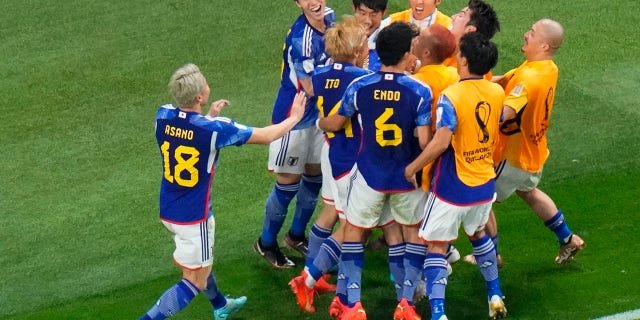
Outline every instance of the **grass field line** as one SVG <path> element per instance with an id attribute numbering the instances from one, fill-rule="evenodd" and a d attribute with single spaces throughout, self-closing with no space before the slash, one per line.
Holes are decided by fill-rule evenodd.
<path id="1" fill-rule="evenodd" d="M 612 315 L 594 319 L 591 320 L 635 320 L 640 319 L 640 309 L 636 309 L 634 310 L 628 311 Z"/>

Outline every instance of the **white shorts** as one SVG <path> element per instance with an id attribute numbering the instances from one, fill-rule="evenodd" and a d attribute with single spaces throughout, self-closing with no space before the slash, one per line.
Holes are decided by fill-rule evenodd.
<path id="1" fill-rule="evenodd" d="M 458 237 L 458 231 L 461 225 L 463 226 L 465 233 L 469 236 L 482 229 L 487 222 L 492 205 L 492 202 L 487 202 L 479 205 L 467 206 L 457 206 L 438 199 L 433 193 L 429 193 L 428 199 L 424 210 L 425 215 L 419 230 L 419 237 L 428 242 L 450 242 L 455 241 Z"/>
<path id="2" fill-rule="evenodd" d="M 306 164 L 320 164 L 320 157 L 322 145 L 324 142 L 323 131 L 314 126 L 299 130 L 292 130 L 282 137 L 270 143 L 269 148 L 268 170 L 277 173 L 283 173 L 300 174 L 304 173 Z"/>
<path id="3" fill-rule="evenodd" d="M 426 193 L 420 188 L 408 192 L 398 193 L 386 193 L 377 191 L 368 186 L 365 180 L 355 166 L 351 178 L 352 183 L 347 200 L 347 207 L 345 212 L 347 220 L 350 224 L 363 229 L 370 229 L 379 226 L 383 226 L 393 221 L 403 225 L 415 225 L 419 224 L 422 218 L 424 205 L 426 201 Z"/>
<path id="4" fill-rule="evenodd" d="M 510 164 L 508 160 L 502 160 L 495 169 L 496 171 L 496 202 L 502 202 L 508 198 L 517 190 L 527 192 L 536 188 L 540 181 L 542 174 L 542 169 L 539 172 L 533 173 L 514 167 Z"/>
<path id="5" fill-rule="evenodd" d="M 325 141 L 322 148 L 321 159 L 321 167 L 323 179 L 321 193 L 324 203 L 335 206 L 335 207 L 340 219 L 345 219 L 344 212 L 346 205 L 346 201 L 350 184 L 351 173 L 347 173 L 343 175 L 337 180 L 333 178 L 331 165 L 329 159 L 329 144 Z"/>
<path id="6" fill-rule="evenodd" d="M 182 268 L 190 270 L 196 270 L 213 265 L 213 251 L 215 231 L 215 220 L 212 215 L 208 220 L 197 224 L 184 225 L 174 224 L 164 221 L 162 221 L 165 226 L 173 235 L 176 248 L 173 254 L 173 258 L 175 263 Z"/>

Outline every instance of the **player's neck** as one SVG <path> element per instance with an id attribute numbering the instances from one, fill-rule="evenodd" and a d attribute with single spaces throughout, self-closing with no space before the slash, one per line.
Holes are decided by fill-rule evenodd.
<path id="1" fill-rule="evenodd" d="M 395 73 L 404 73 L 405 69 L 404 67 L 399 65 L 389 66 L 382 65 L 380 69 L 380 72 Z"/>
<path id="2" fill-rule="evenodd" d="M 324 18 L 320 20 L 314 19 L 313 19 L 310 17 L 305 15 L 306 18 L 308 23 L 315 29 L 322 33 L 325 33 L 326 29 L 326 26 Z"/>

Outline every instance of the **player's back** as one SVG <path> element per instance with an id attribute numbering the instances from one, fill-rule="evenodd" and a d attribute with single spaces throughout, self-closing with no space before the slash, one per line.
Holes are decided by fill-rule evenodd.
<path id="1" fill-rule="evenodd" d="M 404 167 L 418 156 L 420 150 L 418 139 L 414 134 L 417 125 L 430 125 L 430 109 L 432 98 L 430 89 L 419 82 L 401 73 L 391 73 L 379 72 L 358 79 L 348 88 L 344 99 L 349 99 L 348 104 L 354 106 L 360 114 L 360 119 L 363 132 L 362 148 L 357 160 L 358 168 L 372 188 L 381 191 L 404 191 L 416 189 L 404 177 Z"/>
<path id="2" fill-rule="evenodd" d="M 371 73 L 370 71 L 360 68 L 349 63 L 335 63 L 331 65 L 317 68 L 312 77 L 312 81 L 316 98 L 316 105 L 322 118 L 337 113 L 341 103 L 344 92 L 350 83 L 357 78 Z M 329 158 L 332 165 L 332 171 L 334 178 L 338 177 L 349 171 L 353 166 L 360 144 L 361 129 L 357 120 L 357 114 L 345 121 L 342 129 L 334 132 L 326 132 L 325 136 L 330 146 L 329 153 Z"/>
<path id="3" fill-rule="evenodd" d="M 492 157 L 498 136 L 498 130 L 504 98 L 504 92 L 499 85 L 483 79 L 467 79 L 459 82 L 443 90 L 438 106 L 442 115 L 438 122 L 440 126 L 446 126 L 450 128 L 454 126 L 450 148 L 445 151 L 438 161 L 435 168 L 433 188 L 436 195 L 453 203 L 464 204 L 478 203 L 492 200 L 494 191 L 494 179 L 495 175 Z"/>
<path id="4" fill-rule="evenodd" d="M 209 193 L 219 149 L 229 145 L 240 145 L 246 142 L 251 135 L 252 129 L 236 123 L 230 119 L 222 117 L 218 117 L 214 119 L 205 117 L 196 112 L 192 112 L 181 110 L 171 105 L 163 105 L 158 111 L 156 118 L 156 139 L 161 152 L 163 168 L 163 176 L 160 193 L 160 215 L 163 220 L 184 224 L 201 222 L 207 219 L 209 212 Z"/>

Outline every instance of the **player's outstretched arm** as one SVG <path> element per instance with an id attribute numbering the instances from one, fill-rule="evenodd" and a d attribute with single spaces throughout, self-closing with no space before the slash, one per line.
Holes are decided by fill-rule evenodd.
<path id="1" fill-rule="evenodd" d="M 307 99 L 305 92 L 301 91 L 295 96 L 289 117 L 280 123 L 261 128 L 254 128 L 252 134 L 247 143 L 252 144 L 268 144 L 284 135 L 288 132 L 301 120 L 304 113 Z"/>

